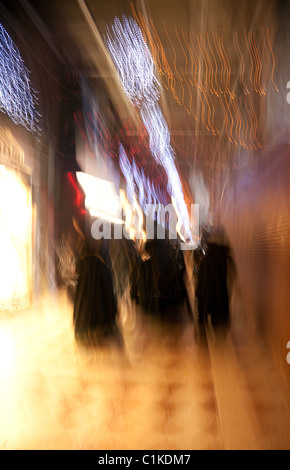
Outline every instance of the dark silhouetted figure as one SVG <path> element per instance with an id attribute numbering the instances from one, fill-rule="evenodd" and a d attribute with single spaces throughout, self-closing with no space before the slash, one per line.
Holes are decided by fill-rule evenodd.
<path id="1" fill-rule="evenodd" d="M 183 311 L 187 311 L 187 319 L 193 320 L 191 308 L 184 280 L 185 268 L 184 259 L 182 253 L 174 248 L 167 236 L 163 239 L 153 239 L 146 242 L 145 249 L 148 257 L 140 266 L 139 284 L 137 287 L 139 299 L 138 300 L 144 311 L 165 322 L 175 322 L 181 320 Z"/>
<path id="2" fill-rule="evenodd" d="M 82 252 L 80 257 L 78 271 L 78 280 L 74 302 L 74 311 L 73 316 L 76 338 L 80 340 L 109 338 L 108 337 L 118 334 L 118 330 L 116 322 L 117 308 L 113 285 L 108 244 L 106 240 L 94 240 L 88 230 L 82 230 L 75 219 L 74 223 L 77 230 L 83 234 L 84 244 Z"/>
<path id="3" fill-rule="evenodd" d="M 235 267 L 230 246 L 223 229 L 220 227 L 213 232 L 208 242 L 206 252 L 200 263 L 196 291 L 196 295 L 198 303 L 199 325 L 202 334 L 205 330 L 205 325 L 208 320 L 210 314 L 213 328 L 218 332 L 225 333 L 230 329 L 230 306 L 231 288 L 232 282 L 235 276 Z"/>

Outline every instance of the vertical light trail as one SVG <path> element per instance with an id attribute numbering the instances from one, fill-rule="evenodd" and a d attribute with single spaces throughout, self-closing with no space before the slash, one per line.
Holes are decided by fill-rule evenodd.
<path id="1" fill-rule="evenodd" d="M 215 84 L 214 92 L 218 98 L 222 93 L 222 92 L 220 88 L 217 80 L 218 68 L 216 59 L 210 41 L 208 33 L 207 35 L 207 39 L 208 43 L 212 56 L 214 60 L 215 66 L 214 76 Z"/>
<path id="2" fill-rule="evenodd" d="M 168 179 L 168 191 L 175 200 L 177 207 L 182 219 L 183 229 L 188 240 L 192 241 L 190 224 L 188 212 L 184 199 L 181 182 L 179 176 L 174 160 L 175 156 L 170 141 L 170 132 L 159 105 L 160 91 L 161 86 L 154 74 L 154 62 L 148 47 L 145 42 L 141 30 L 134 19 L 123 16 L 121 22 L 119 18 L 115 18 L 114 22 L 111 26 L 106 28 L 105 43 L 115 65 L 123 87 L 125 92 L 134 106 L 139 107 L 142 119 L 149 136 L 149 141 L 150 149 L 154 158 L 158 164 L 162 165 L 166 172 Z"/>
<path id="3" fill-rule="evenodd" d="M 221 36 L 220 42 L 223 59 L 225 63 L 226 75 L 226 89 L 228 94 L 233 98 L 235 97 L 235 94 L 231 86 L 231 68 L 227 53 L 226 52 L 224 45 L 224 42 L 222 37 Z"/>
<path id="4" fill-rule="evenodd" d="M 244 82 L 245 66 L 245 64 L 241 50 L 238 39 L 237 32 L 235 32 L 234 35 L 236 48 L 237 48 L 240 61 L 241 72 L 240 73 L 241 79 L 241 83 L 243 87 L 245 95 L 246 94 L 250 93 L 249 92 Z"/>
<path id="5" fill-rule="evenodd" d="M 261 81 L 262 67 L 260 55 L 259 53 L 257 44 L 255 34 L 253 31 L 251 36 L 252 40 L 252 47 L 256 63 L 256 72 L 255 79 L 257 91 L 260 95 L 266 95 L 265 91 L 262 86 Z"/>
<path id="6" fill-rule="evenodd" d="M 244 32 L 245 40 L 249 54 L 251 62 L 250 80 L 250 81 L 254 88 L 255 90 L 254 73 L 254 60 L 253 55 L 249 41 L 250 33 L 247 34 L 246 29 Z"/>

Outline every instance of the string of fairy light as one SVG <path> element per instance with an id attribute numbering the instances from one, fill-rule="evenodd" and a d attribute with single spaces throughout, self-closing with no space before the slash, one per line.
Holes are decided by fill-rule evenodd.
<path id="1" fill-rule="evenodd" d="M 30 73 L 25 65 L 18 49 L 4 27 L 0 23 L 0 111 L 7 114 L 14 123 L 22 125 L 31 132 L 35 134 L 40 134 L 40 115 L 37 110 L 38 106 L 38 92 L 32 85 L 30 78 Z"/>

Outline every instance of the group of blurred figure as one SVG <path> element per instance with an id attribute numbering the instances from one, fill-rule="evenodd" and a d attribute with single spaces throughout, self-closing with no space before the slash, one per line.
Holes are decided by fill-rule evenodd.
<path id="1" fill-rule="evenodd" d="M 177 240 L 172 240 L 167 236 L 163 239 L 154 238 L 137 247 L 134 241 L 126 238 L 119 240 L 93 239 L 90 230 L 90 222 L 74 219 L 74 228 L 78 238 L 76 254 L 76 282 L 71 294 L 74 306 L 73 319 L 76 338 L 85 340 L 93 335 L 98 338 L 109 338 L 120 334 L 118 314 L 120 303 L 126 299 L 129 311 L 132 305 L 138 306 L 145 316 L 149 316 L 159 322 L 173 324 L 181 320 L 196 323 L 196 331 L 203 336 L 209 319 L 216 330 L 228 331 L 230 324 L 230 304 L 232 285 L 235 274 L 235 267 L 229 243 L 225 237 L 225 232 L 220 228 L 204 232 L 199 245 L 191 254 L 190 264 L 185 262 L 184 254 Z M 194 301 L 190 298 L 188 290 L 188 282 L 193 283 Z M 188 276 L 188 266 L 192 267 L 192 276 Z"/>

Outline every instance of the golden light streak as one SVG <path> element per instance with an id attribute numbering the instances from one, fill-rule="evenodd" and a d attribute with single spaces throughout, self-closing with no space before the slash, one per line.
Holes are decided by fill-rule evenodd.
<path id="1" fill-rule="evenodd" d="M 234 32 L 235 43 L 237 48 L 240 60 L 241 74 L 241 83 L 243 87 L 245 95 L 246 94 L 250 93 L 244 82 L 245 66 L 244 60 L 243 57 L 238 40 L 237 32 Z"/>
<path id="2" fill-rule="evenodd" d="M 171 70 L 170 76 L 172 77 L 171 84 L 168 81 L 168 84 L 172 93 L 173 96 L 178 103 L 179 104 L 181 105 L 181 102 L 178 97 L 176 93 L 175 86 L 175 80 L 173 72 Z M 176 53 L 173 45 L 167 30 L 165 25 L 164 23 L 164 28 L 170 44 L 172 48 L 174 56 L 174 59 L 173 61 L 176 65 Z"/>
<path id="3" fill-rule="evenodd" d="M 137 225 L 139 233 L 142 235 L 142 239 L 144 243 L 146 240 L 146 234 L 143 228 L 144 220 L 143 212 L 139 204 L 135 195 L 134 194 L 133 200 L 134 198 L 134 206 L 138 215 L 138 225 Z"/>
<path id="4" fill-rule="evenodd" d="M 258 73 L 258 67 L 256 55 L 254 47 L 253 32 L 250 32 L 249 35 L 249 43 L 251 52 L 255 66 L 254 69 L 254 75 L 253 82 L 254 88 L 257 93 L 259 93 L 258 78 L 257 79 Z"/>
<path id="5" fill-rule="evenodd" d="M 208 131 L 210 131 L 210 129 L 207 125 L 205 119 L 205 107 L 203 99 L 206 95 L 202 93 L 199 94 L 201 105 L 201 121 L 205 126 Z"/>
<path id="6" fill-rule="evenodd" d="M 205 57 L 202 46 L 201 45 L 201 35 L 196 35 L 196 38 L 200 53 L 202 58 L 201 62 L 204 64 L 205 68 L 205 74 L 203 90 L 205 92 L 209 91 L 208 82 L 208 67 L 206 62 Z"/>
<path id="7" fill-rule="evenodd" d="M 222 36 L 220 39 L 220 43 L 223 59 L 225 63 L 226 75 L 226 89 L 229 95 L 233 98 L 235 97 L 235 93 L 233 91 L 231 87 L 231 68 L 229 60 L 224 46 L 223 40 Z"/>
<path id="8" fill-rule="evenodd" d="M 218 84 L 217 77 L 218 70 L 217 63 L 212 47 L 210 43 L 209 35 L 207 33 L 207 36 L 209 47 L 211 51 L 211 53 L 215 63 L 215 70 L 214 74 L 216 87 L 217 87 L 218 91 L 214 88 L 214 92 L 218 98 L 222 92 Z"/>
<path id="9" fill-rule="evenodd" d="M 253 55 L 249 41 L 249 39 L 250 33 L 247 34 L 246 30 L 244 30 L 244 34 L 245 40 L 249 54 L 251 63 L 250 80 L 250 81 L 254 88 L 255 90 L 254 72 L 254 67 L 255 65 Z"/>
<path id="10" fill-rule="evenodd" d="M 222 54 L 218 37 L 216 33 L 213 33 L 213 39 L 215 47 L 216 50 L 218 55 L 221 67 L 221 71 L 220 75 L 221 79 L 221 83 L 222 87 L 226 90 L 226 85 L 224 75 L 225 75 L 224 68 L 224 62 L 222 58 Z M 222 92 L 223 94 L 223 91 Z"/>
<path id="11" fill-rule="evenodd" d="M 184 108 L 188 114 L 191 114 L 192 112 L 191 106 L 193 98 L 192 93 L 190 89 L 190 81 L 188 77 L 188 62 L 187 55 L 185 51 L 185 47 L 182 43 L 178 34 L 177 28 L 176 30 L 177 37 L 181 48 L 182 49 L 185 60 L 185 69 L 183 72 L 183 80 L 185 83 L 187 87 L 190 98 L 189 101 L 189 108 L 184 102 L 184 86 L 183 88 L 182 103 Z M 183 30 L 181 31 L 184 41 L 185 45 L 186 43 L 184 36 Z"/>
<path id="12" fill-rule="evenodd" d="M 209 93 L 209 95 L 203 94 L 205 95 L 203 95 L 207 103 L 208 107 L 208 127 L 206 124 L 207 129 L 211 131 L 215 136 L 217 132 L 215 129 L 212 118 L 213 118 L 213 111 L 211 110 L 214 110 L 213 104 Z M 211 101 L 212 106 L 210 105 L 209 100 Z"/>
<path id="13" fill-rule="evenodd" d="M 271 80 L 275 90 L 278 92 L 280 92 L 279 91 L 274 81 L 274 72 L 276 64 L 275 63 L 275 59 L 272 47 L 270 41 L 269 32 L 269 28 L 267 28 L 267 38 L 269 46 L 273 64 L 271 74 Z"/>
<path id="14" fill-rule="evenodd" d="M 182 241 L 185 242 L 187 242 L 186 241 L 181 232 L 182 222 L 180 214 L 178 210 L 176 202 L 173 196 L 171 199 L 173 207 L 176 213 L 177 217 L 176 231 L 179 235 Z"/>
<path id="15" fill-rule="evenodd" d="M 266 95 L 266 93 L 262 86 L 261 81 L 262 66 L 260 57 L 254 32 L 252 32 L 252 46 L 256 61 L 256 79 L 257 92 L 261 95 Z"/>
<path id="16" fill-rule="evenodd" d="M 126 193 L 123 189 L 120 189 L 119 194 L 120 192 L 120 198 L 121 204 L 124 210 L 126 219 L 125 220 L 125 226 L 126 230 L 129 235 L 130 239 L 134 240 L 135 238 L 136 230 L 133 224 L 133 217 L 134 213 L 132 209 L 132 207 L 127 198 Z"/>
<path id="17" fill-rule="evenodd" d="M 205 58 L 208 69 L 208 82 L 209 90 L 211 94 L 214 94 L 213 87 L 212 79 L 213 77 L 213 68 L 211 62 L 211 61 L 205 42 L 205 38 L 203 37 L 201 37 Z"/>

